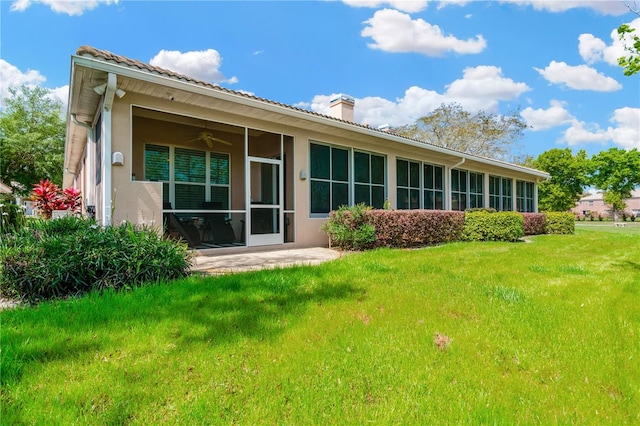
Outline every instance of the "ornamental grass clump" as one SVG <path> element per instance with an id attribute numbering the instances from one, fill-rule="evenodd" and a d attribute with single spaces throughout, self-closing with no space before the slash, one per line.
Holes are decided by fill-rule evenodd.
<path id="1" fill-rule="evenodd" d="M 0 278 L 0 295 L 32 303 L 45 300 L 79 295 L 92 291 L 108 289 L 118 289 L 141 285 L 145 283 L 175 279 L 188 275 L 191 264 L 191 257 L 186 245 L 169 240 L 152 228 L 135 226 L 127 222 L 118 226 L 102 227 L 89 218 L 65 217 L 52 220 L 35 220 L 13 234 L 3 237 L 0 247 L 0 264 L 3 272 Z"/>

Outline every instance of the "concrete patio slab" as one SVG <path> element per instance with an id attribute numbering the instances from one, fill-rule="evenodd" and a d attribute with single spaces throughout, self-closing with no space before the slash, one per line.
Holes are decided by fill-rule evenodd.
<path id="1" fill-rule="evenodd" d="M 277 268 L 298 265 L 314 265 L 338 258 L 342 256 L 341 252 L 329 248 L 313 247 L 315 248 L 293 249 L 240 253 L 223 255 L 200 255 L 195 257 L 193 271 L 209 274 L 221 274 L 246 271 Z"/>

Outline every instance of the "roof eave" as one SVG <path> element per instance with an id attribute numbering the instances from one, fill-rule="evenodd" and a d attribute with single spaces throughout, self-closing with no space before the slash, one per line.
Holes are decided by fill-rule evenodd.
<path id="1" fill-rule="evenodd" d="M 411 146 L 482 163 L 536 176 L 542 179 L 547 179 L 551 176 L 545 172 L 501 161 L 464 153 L 428 144 L 353 123 L 293 108 L 283 105 L 276 104 L 219 89 L 198 84 L 191 81 L 185 81 L 173 77 L 138 69 L 132 66 L 116 63 L 88 56 L 72 55 L 73 63 L 78 65 L 92 68 L 155 84 L 163 85 L 178 90 L 183 90 L 206 96 L 214 96 L 220 99 L 255 108 L 261 108 L 265 110 L 342 129 Z"/>

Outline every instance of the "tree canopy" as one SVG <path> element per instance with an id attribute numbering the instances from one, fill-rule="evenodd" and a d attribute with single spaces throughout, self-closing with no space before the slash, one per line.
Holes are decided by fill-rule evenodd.
<path id="1" fill-rule="evenodd" d="M 632 42 L 633 44 L 626 44 L 625 49 L 628 55 L 618 58 L 618 64 L 624 68 L 624 73 L 626 76 L 630 76 L 640 72 L 640 36 L 634 33 L 636 29 L 632 27 L 627 23 L 620 25 L 617 31 L 620 39 L 628 42 Z M 635 9 L 628 3 L 624 1 L 625 4 L 629 9 L 633 13 L 640 17 L 640 9 L 638 9 L 638 3 L 635 1 Z"/>
<path id="2" fill-rule="evenodd" d="M 614 213 L 625 208 L 624 199 L 631 198 L 631 193 L 635 187 L 640 186 L 640 151 L 635 148 L 628 151 L 618 148 L 612 148 L 594 155 L 591 160 L 593 169 L 591 176 L 591 181 L 594 186 L 604 192 L 603 200 L 614 208 Z"/>
<path id="3" fill-rule="evenodd" d="M 65 122 L 61 116 L 61 103 L 53 99 L 48 88 L 22 86 L 9 89 L 10 95 L 5 100 L 5 108 L 0 111 L 0 180 L 11 186 L 15 194 L 24 195 L 30 192 L 33 185 L 41 180 L 48 179 L 57 184 L 62 184 L 65 131 Z"/>
<path id="4" fill-rule="evenodd" d="M 419 140 L 438 146 L 449 148 L 463 152 L 503 160 L 508 160 L 512 158 L 512 151 L 517 141 L 523 136 L 523 131 L 528 127 L 517 110 L 505 115 L 498 115 L 481 111 L 474 113 L 467 112 L 457 103 L 442 105 L 429 114 L 418 119 L 415 123 L 399 127 L 395 131 L 404 136 Z"/>
<path id="5" fill-rule="evenodd" d="M 540 183 L 538 191 L 539 209 L 543 211 L 569 211 L 581 197 L 590 180 L 590 162 L 585 151 L 581 150 L 574 156 L 570 148 L 561 149 L 555 148 L 543 153 L 533 161 L 533 166 L 550 174 L 550 179 Z"/>

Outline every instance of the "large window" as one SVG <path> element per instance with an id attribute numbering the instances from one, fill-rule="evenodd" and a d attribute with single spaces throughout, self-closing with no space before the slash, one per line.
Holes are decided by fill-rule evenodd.
<path id="1" fill-rule="evenodd" d="M 397 177 L 397 209 L 444 209 L 444 167 L 413 161 L 401 159 L 397 159 L 396 163 Z"/>
<path id="2" fill-rule="evenodd" d="M 534 212 L 534 182 L 516 181 L 516 201 L 517 211 L 522 212 Z"/>
<path id="3" fill-rule="evenodd" d="M 499 211 L 509 211 L 513 210 L 512 193 L 512 179 L 496 176 L 489 176 L 489 206 Z"/>
<path id="4" fill-rule="evenodd" d="M 484 207 L 484 187 L 483 182 L 484 178 L 484 174 L 455 169 L 451 171 L 451 188 L 452 210 L 463 211 L 468 208 L 479 208 Z"/>
<path id="5" fill-rule="evenodd" d="M 228 210 L 230 193 L 229 188 L 229 155 L 224 153 L 217 153 L 176 147 L 148 144 L 145 147 L 145 180 L 158 181 L 163 182 L 163 202 L 166 207 L 183 210 L 200 210 L 204 208 L 219 210 Z"/>
<path id="6" fill-rule="evenodd" d="M 378 208 L 382 208 L 384 204 L 386 195 L 386 160 L 384 156 L 360 151 L 355 151 L 340 147 L 310 143 L 310 194 L 311 214 L 326 214 L 344 205 L 349 205 L 353 203 L 363 203 Z"/>

